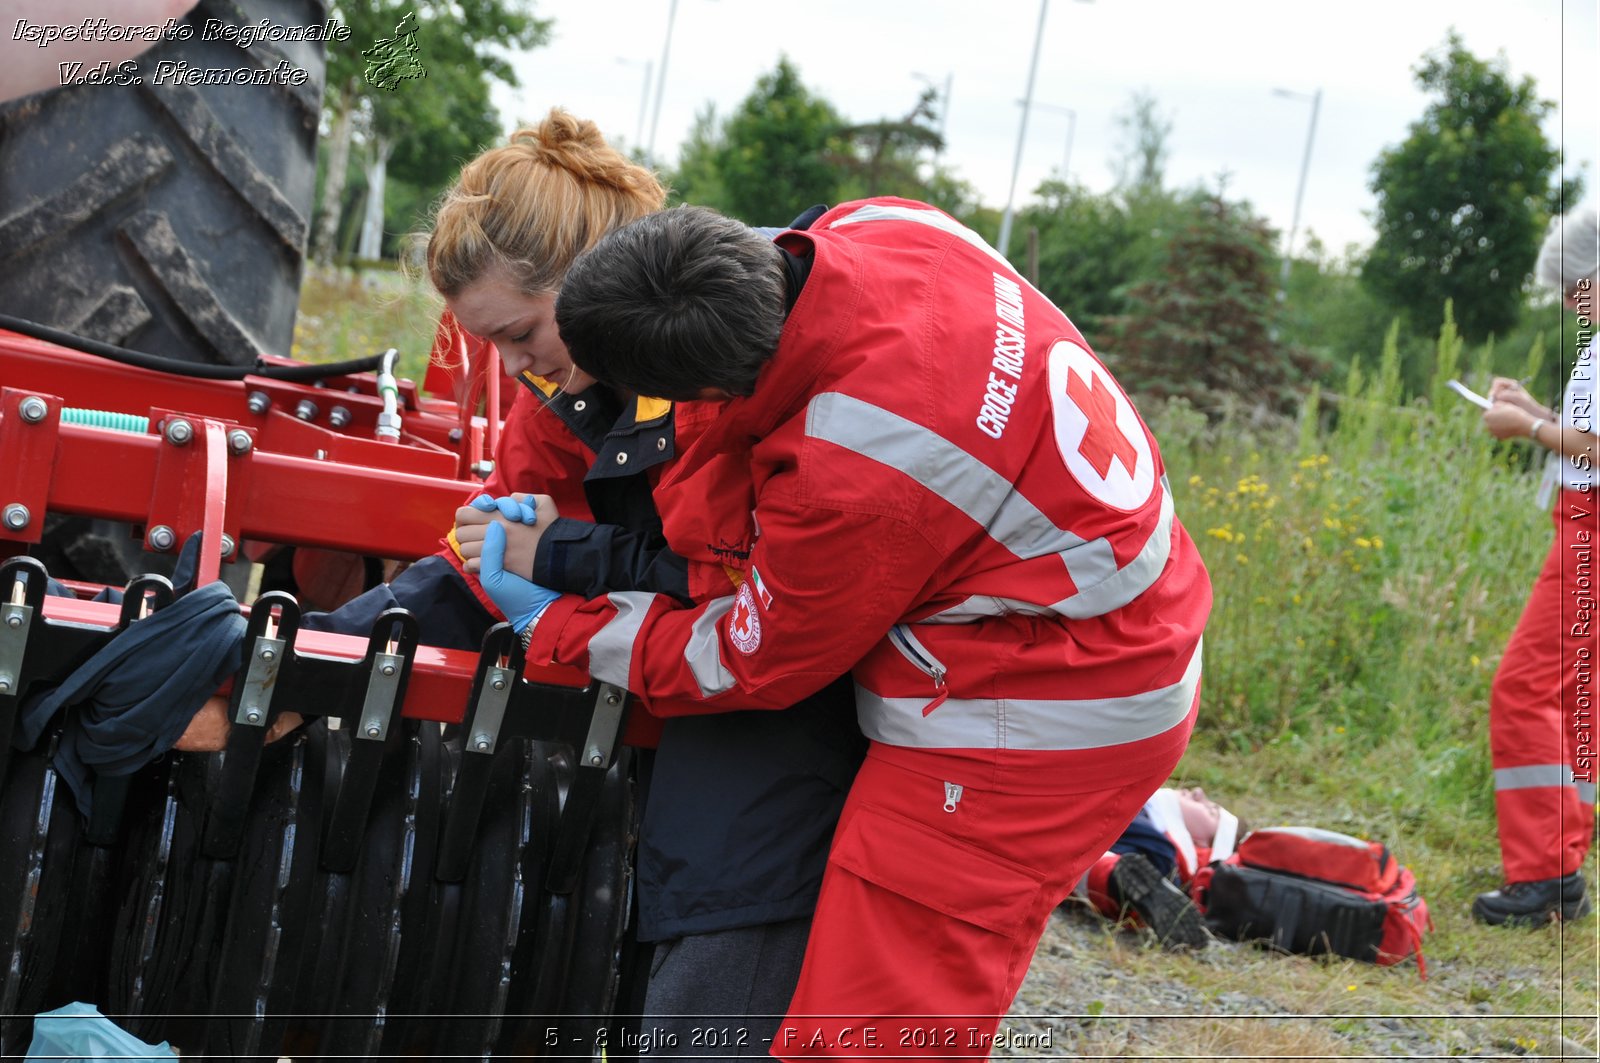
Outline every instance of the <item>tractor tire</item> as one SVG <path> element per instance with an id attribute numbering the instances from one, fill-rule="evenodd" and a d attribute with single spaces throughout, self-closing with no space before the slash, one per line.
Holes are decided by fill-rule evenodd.
<path id="1" fill-rule="evenodd" d="M 0 236 L 0 311 L 93 339 L 183 361 L 247 366 L 264 354 L 290 354 L 314 190 L 317 136 L 325 61 L 320 41 L 258 41 L 241 48 L 216 26 L 315 26 L 327 17 L 325 0 L 201 0 L 168 39 L 110 72 L 111 84 L 68 84 L 0 106 Z M 55 576 L 118 584 L 146 572 L 170 573 L 172 558 L 143 554 L 127 527 L 97 520 L 84 527 L 50 533 L 39 550 Z M 184 84 L 182 74 L 247 71 L 271 83 Z M 230 576 L 242 590 L 245 575 Z"/>
<path id="2" fill-rule="evenodd" d="M 264 354 L 286 355 L 290 349 L 313 193 L 324 58 L 320 42 L 256 41 L 244 48 L 205 31 L 214 19 L 226 24 L 320 25 L 327 13 L 319 0 L 202 0 L 180 25 L 191 36 L 163 41 L 122 67 L 125 83 L 66 85 L 0 107 L 0 252 L 0 310 L 95 339 L 185 361 L 243 365 Z M 173 73 L 201 70 L 282 72 L 271 84 L 181 84 Z"/>

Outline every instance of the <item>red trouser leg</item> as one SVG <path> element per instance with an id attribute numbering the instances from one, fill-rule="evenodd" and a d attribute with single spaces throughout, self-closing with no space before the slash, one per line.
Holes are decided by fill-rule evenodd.
<path id="1" fill-rule="evenodd" d="M 799 985 L 771 1052 L 782 1059 L 987 1055 L 1001 1018 L 1020 987 L 1051 912 L 1175 767 L 1179 751 L 1138 763 L 1139 776 L 1105 789 L 1075 794 L 1016 794 L 984 789 L 971 780 L 945 779 L 890 763 L 870 753 L 853 786 L 835 837 Z M 945 783 L 962 781 L 960 798 L 950 801 Z"/>
<path id="2" fill-rule="evenodd" d="M 1556 538 L 1496 673 L 1491 692 L 1490 740 L 1503 868 L 1507 882 L 1533 881 L 1563 876 L 1580 868 L 1592 839 L 1595 792 L 1593 724 L 1596 639 L 1594 623 L 1596 526 L 1592 493 L 1563 491 L 1555 509 Z"/>

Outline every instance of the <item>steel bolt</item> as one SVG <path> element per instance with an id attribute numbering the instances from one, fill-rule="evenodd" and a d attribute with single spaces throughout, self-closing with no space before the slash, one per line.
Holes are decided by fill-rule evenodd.
<path id="1" fill-rule="evenodd" d="M 341 429 L 350 423 L 352 416 L 348 408 L 337 405 L 332 407 L 329 413 L 329 426 L 335 429 Z"/>
<path id="2" fill-rule="evenodd" d="M 231 536 L 224 534 L 221 538 L 221 557 L 226 558 L 232 556 L 236 548 L 236 544 Z"/>
<path id="3" fill-rule="evenodd" d="M 621 697 L 617 692 L 613 692 L 607 695 L 606 702 L 609 707 L 614 707 L 621 703 Z"/>
<path id="4" fill-rule="evenodd" d="M 243 455 L 249 453 L 253 445 L 252 439 L 248 432 L 241 429 L 233 429 L 228 433 L 227 440 L 230 452 L 236 455 Z"/>
<path id="5" fill-rule="evenodd" d="M 12 681 L 10 676 L 0 676 L 0 694 L 9 693 L 12 688 Z"/>
<path id="6" fill-rule="evenodd" d="M 167 423 L 165 429 L 165 436 L 169 443 L 176 445 L 184 445 L 190 442 L 194 435 L 193 427 L 188 421 L 180 418 L 175 418 Z"/>
<path id="7" fill-rule="evenodd" d="M 165 552 L 171 550 L 175 543 L 175 533 L 172 528 L 164 525 L 158 525 L 149 529 L 147 536 L 147 540 L 151 549 L 157 552 Z"/>
<path id="8" fill-rule="evenodd" d="M 270 647 L 262 647 L 259 652 L 259 656 L 261 660 L 270 662 L 275 659 L 275 651 Z"/>
<path id="9" fill-rule="evenodd" d="M 475 748 L 479 751 L 488 751 L 491 745 L 489 737 L 485 734 L 480 734 L 475 737 Z"/>
<path id="10" fill-rule="evenodd" d="M 369 738 L 376 738 L 381 734 L 381 729 L 376 725 L 372 725 L 367 728 L 366 733 Z"/>
<path id="11" fill-rule="evenodd" d="M 495 464 L 492 460 L 483 460 L 473 464 L 469 470 L 472 474 L 481 478 L 487 478 L 494 472 Z"/>
<path id="12" fill-rule="evenodd" d="M 29 423 L 37 423 L 45 418 L 48 412 L 48 405 L 43 399 L 37 396 L 27 396 L 19 405 L 19 412 L 23 420 Z"/>
<path id="13" fill-rule="evenodd" d="M 590 762 L 592 766 L 601 766 L 604 761 L 603 755 L 596 753 L 590 756 Z"/>
<path id="14" fill-rule="evenodd" d="M 259 723 L 261 716 L 259 710 L 253 709 L 246 712 L 246 721 L 252 724 Z"/>
<path id="15" fill-rule="evenodd" d="M 297 405 L 295 411 L 295 416 L 299 419 L 306 421 L 311 421 L 317 417 L 319 410 L 315 402 L 309 399 L 302 399 Z"/>
<path id="16" fill-rule="evenodd" d="M 506 683 L 504 679 L 497 676 L 491 683 L 491 689 L 498 691 L 505 689 Z"/>
<path id="17" fill-rule="evenodd" d="M 386 663 L 381 666 L 380 673 L 386 677 L 391 677 L 396 674 L 396 666 L 391 663 Z"/>
<path id="18" fill-rule="evenodd" d="M 247 407 L 250 412 L 258 415 L 263 414 L 271 408 L 271 397 L 263 391 L 256 390 L 249 393 L 247 400 Z"/>
<path id="19" fill-rule="evenodd" d="M 22 625 L 23 619 L 21 615 L 14 613 L 6 616 L 6 623 L 8 627 L 16 628 Z"/>
<path id="20" fill-rule="evenodd" d="M 31 514 L 27 507 L 20 503 L 13 503 L 5 506 L 3 513 L 3 520 L 6 527 L 14 531 L 19 531 L 27 527 L 31 520 Z"/>
<path id="21" fill-rule="evenodd" d="M 453 444 L 461 442 L 463 435 L 461 428 L 453 428 L 448 432 L 447 437 L 448 441 Z"/>

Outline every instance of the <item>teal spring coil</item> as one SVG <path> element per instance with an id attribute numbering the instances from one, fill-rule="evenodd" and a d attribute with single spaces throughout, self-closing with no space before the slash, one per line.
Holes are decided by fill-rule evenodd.
<path id="1" fill-rule="evenodd" d="M 61 422 L 142 434 L 148 431 L 149 417 L 102 410 L 62 407 L 61 414 Z"/>

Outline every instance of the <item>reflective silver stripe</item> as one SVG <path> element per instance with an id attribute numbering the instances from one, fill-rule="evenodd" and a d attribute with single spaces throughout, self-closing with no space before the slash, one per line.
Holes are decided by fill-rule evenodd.
<path id="1" fill-rule="evenodd" d="M 884 698 L 857 684 L 857 704 L 862 731 L 868 737 L 888 744 L 920 748 L 1002 748 L 1018 750 L 1069 750 L 1097 748 L 1132 742 L 1160 735 L 1183 721 L 1193 703 L 1201 673 L 1202 651 L 1198 643 L 1181 680 L 1171 686 L 1125 697 L 1075 700 L 1018 699 L 948 699 L 925 718 L 921 713 L 929 698 Z M 1070 681 L 1070 672 L 1063 672 L 1063 682 Z"/>
<path id="2" fill-rule="evenodd" d="M 1542 787 L 1563 787 L 1575 785 L 1570 766 L 1558 764 L 1546 764 L 1494 769 L 1494 790 L 1502 791 Z"/>
<path id="3" fill-rule="evenodd" d="M 1078 590 L 1070 597 L 1053 605 L 1053 610 L 1074 619 L 1099 615 L 1132 601 L 1159 576 L 1170 550 L 1173 500 L 1163 477 L 1161 515 L 1151 538 L 1130 563 L 1119 571 L 1111 544 L 1103 537 L 1091 541 L 1058 527 L 1004 477 L 936 433 L 901 416 L 854 397 L 832 392 L 816 396 L 807 408 L 807 436 L 833 443 L 901 472 L 961 510 L 999 543 L 1024 560 L 1058 554 Z"/>
<path id="4" fill-rule="evenodd" d="M 1597 790 L 1595 781 L 1577 781 L 1575 784 L 1577 789 L 1580 802 L 1592 806 L 1596 803 Z"/>
<path id="5" fill-rule="evenodd" d="M 635 643 L 650 605 L 654 602 L 656 595 L 643 592 L 612 592 L 606 597 L 618 614 L 591 637 L 588 646 L 590 675 L 596 679 L 628 689 L 631 684 L 631 665 Z"/>
<path id="6" fill-rule="evenodd" d="M 709 697 L 726 692 L 735 686 L 736 680 L 723 664 L 718 640 L 718 627 L 735 603 L 736 598 L 732 595 L 712 600 L 698 619 L 692 624 L 691 635 L 684 652 L 684 658 L 694 676 L 701 695 Z"/>
<path id="7" fill-rule="evenodd" d="M 862 207 L 845 216 L 830 223 L 829 228 L 837 228 L 855 223 L 877 221 L 910 221 L 929 226 L 953 235 L 981 251 L 1008 269 L 1012 268 L 1002 255 L 971 230 L 940 212 L 922 209 L 877 204 Z"/>
<path id="8" fill-rule="evenodd" d="M 1009 598 L 994 596 L 974 595 L 931 616 L 918 620 L 917 624 L 941 624 L 964 623 L 978 618 L 993 617 L 1015 614 L 1032 615 L 1054 615 L 1050 607 Z"/>
<path id="9" fill-rule="evenodd" d="M 1126 565 L 1099 583 L 1086 587 L 1079 583 L 1080 590 L 1054 606 L 1056 611 L 1069 618 L 1085 618 L 1103 615 L 1128 604 L 1150 587 L 1160 575 L 1170 555 L 1174 514 L 1174 505 L 1167 478 L 1163 475 L 1160 486 L 1162 495 L 1159 519 L 1155 528 L 1138 554 Z"/>
<path id="10" fill-rule="evenodd" d="M 983 253 L 1006 269 L 1009 277 L 1041 298 L 1049 300 L 995 249 L 972 230 L 940 212 L 930 209 L 921 209 L 877 204 L 862 207 L 829 224 L 830 229 L 863 222 L 888 221 L 908 221 L 928 226 L 953 235 Z"/>

